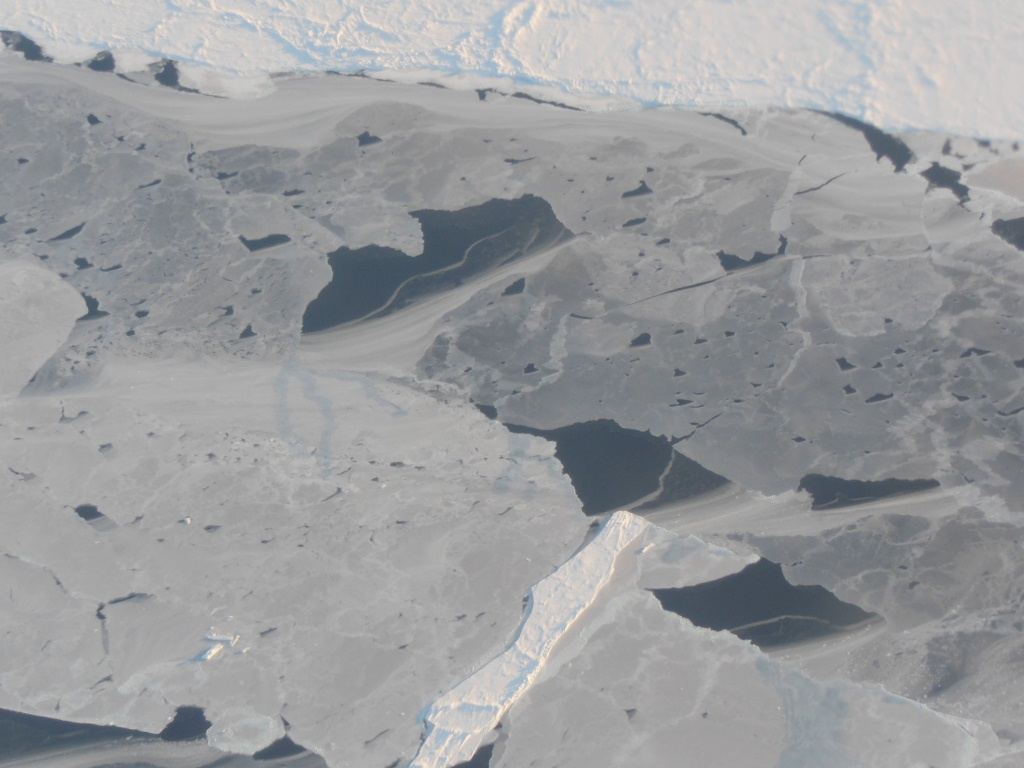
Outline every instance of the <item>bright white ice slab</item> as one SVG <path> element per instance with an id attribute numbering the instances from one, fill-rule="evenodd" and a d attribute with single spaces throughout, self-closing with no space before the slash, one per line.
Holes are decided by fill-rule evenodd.
<path id="1" fill-rule="evenodd" d="M 153 57 L 168 56 L 197 67 L 185 69 L 186 78 L 206 89 L 261 91 L 251 74 L 298 70 L 399 70 L 421 78 L 423 71 L 509 78 L 520 84 L 550 86 L 568 93 L 620 97 L 645 104 L 689 105 L 704 108 L 768 104 L 842 111 L 891 128 L 931 128 L 979 136 L 1018 137 L 1024 128 L 1024 103 L 1006 90 L 1024 79 L 1024 61 L 1017 52 L 1024 31 L 1024 7 L 1010 0 L 982 4 L 940 0 L 930 3 L 887 3 L 880 0 L 796 0 L 792 2 L 631 0 L 592 2 L 573 0 L 454 0 L 381 0 L 372 3 L 256 0 L 181 3 L 135 0 L 112 5 L 104 0 L 12 0 L 0 6 L 0 27 L 23 31 L 61 61 L 80 60 L 101 49 L 129 52 L 143 51 Z M 232 83 L 214 73 L 214 69 L 247 75 Z"/>
<path id="2" fill-rule="evenodd" d="M 443 768 L 470 759 L 485 735 L 497 725 L 503 715 L 531 685 L 564 633 L 594 601 L 610 579 L 617 555 L 650 527 L 647 521 L 621 510 L 611 517 L 594 540 L 584 549 L 531 589 L 528 614 L 513 645 L 478 671 L 433 703 L 427 713 L 428 731 L 426 739 L 410 768 Z"/>

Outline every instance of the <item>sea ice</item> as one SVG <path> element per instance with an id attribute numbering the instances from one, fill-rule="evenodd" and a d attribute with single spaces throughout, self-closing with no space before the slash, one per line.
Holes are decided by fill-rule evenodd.
<path id="1" fill-rule="evenodd" d="M 688 111 L 577 112 L 518 98 L 351 78 L 285 77 L 264 100 L 233 101 L 130 82 L 103 72 L 0 55 L 1 265 L 0 313 L 19 333 L 4 340 L 14 362 L 0 402 L 4 626 L 0 706 L 82 722 L 113 723 L 158 733 L 181 706 L 202 708 L 218 744 L 251 753 L 284 734 L 334 765 L 405 765 L 419 750 L 426 708 L 508 650 L 522 628 L 524 662 L 507 671 L 516 703 L 482 710 L 472 738 L 501 716 L 492 765 L 521 766 L 535 759 L 664 765 L 689 744 L 710 761 L 723 749 L 769 762 L 978 761 L 1019 741 L 1022 573 L 1020 432 L 1024 331 L 1019 318 L 1020 250 L 992 227 L 1024 215 L 1003 173 L 1019 146 L 921 133 L 898 136 L 911 153 L 901 173 L 859 130 L 820 113 L 768 109 L 735 115 L 736 124 Z M 325 254 L 372 236 L 414 247 L 411 210 L 455 211 L 536 194 L 574 237 L 521 253 L 373 321 L 302 335 L 302 312 L 333 276 Z M 599 419 L 664 437 L 676 452 L 729 480 L 702 499 L 653 499 L 644 510 L 645 548 L 594 535 L 550 442 L 506 429 L 504 422 L 548 430 Z M 885 619 L 854 633 L 766 655 L 730 635 L 697 629 L 663 610 L 647 590 L 721 577 L 761 555 L 774 560 L 793 583 L 819 584 Z M 814 476 L 848 481 L 937 480 L 941 487 L 859 505 L 814 510 L 804 480 Z M 936 164 L 987 183 L 962 196 L 922 176 Z M 334 215 L 353 203 L 388 222 L 365 229 Z M 521 600 L 535 584 L 533 612 L 522 625 Z M 275 248 L 245 246 L 276 233 Z M 566 590 L 544 595 L 547 577 Z"/>

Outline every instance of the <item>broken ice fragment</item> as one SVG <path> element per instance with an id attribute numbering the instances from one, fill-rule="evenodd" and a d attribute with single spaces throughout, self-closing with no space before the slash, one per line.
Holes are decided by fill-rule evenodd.
<path id="1" fill-rule="evenodd" d="M 514 643 L 503 653 L 447 693 L 435 700 L 426 712 L 427 734 L 410 768 L 442 768 L 469 760 L 477 750 L 486 734 L 493 730 L 509 707 L 529 688 L 550 656 L 557 642 L 595 599 L 611 577 L 617 556 L 650 527 L 646 521 L 627 512 L 619 511 L 611 516 L 598 534 L 586 547 L 531 589 L 527 613 Z"/>

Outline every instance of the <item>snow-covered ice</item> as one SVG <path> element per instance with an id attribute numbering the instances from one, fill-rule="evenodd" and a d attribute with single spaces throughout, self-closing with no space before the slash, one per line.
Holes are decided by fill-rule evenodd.
<path id="1" fill-rule="evenodd" d="M 139 0 L 112 5 L 104 0 L 8 0 L 0 10 L 0 27 L 24 32 L 60 61 L 81 61 L 109 48 L 125 72 L 165 56 L 182 62 L 185 81 L 204 90 L 256 94 L 266 91 L 268 73 L 327 70 L 384 72 L 407 80 L 432 79 L 472 86 L 539 89 L 591 105 L 669 105 L 711 110 L 767 105 L 840 111 L 888 128 L 932 129 L 982 137 L 1018 138 L 1024 130 L 1024 109 L 1019 94 L 1024 72 L 1018 41 L 1024 36 L 1024 7 L 1012 0 L 980 4 L 945 0 L 923 3 L 876 0 L 800 0 L 770 3 L 753 0 L 696 0 L 684 4 L 667 0 L 415 0 L 338 1 L 202 0 L 186 3 Z"/>

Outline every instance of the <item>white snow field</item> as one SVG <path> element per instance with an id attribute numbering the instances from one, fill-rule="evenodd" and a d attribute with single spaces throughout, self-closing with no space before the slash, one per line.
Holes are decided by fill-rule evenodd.
<path id="1" fill-rule="evenodd" d="M 0 765 L 80 767 L 122 763 L 174 767 L 275 765 L 385 768 L 665 766 L 1009 768 L 1024 760 L 1024 194 L 1017 99 L 986 111 L 901 98 L 909 80 L 860 88 L 867 62 L 894 67 L 869 30 L 896 25 L 909 58 L 959 32 L 940 91 L 998 101 L 952 61 L 972 46 L 995 52 L 1018 19 L 1008 6 L 1001 21 L 950 5 L 944 28 L 905 5 L 792 6 L 772 17 L 746 3 L 694 4 L 685 17 L 725 25 L 740 43 L 651 3 L 641 30 L 635 4 L 330 8 L 348 21 L 346 62 L 327 62 L 342 46 L 309 33 L 338 22 L 322 8 L 201 5 L 96 7 L 24 3 L 0 9 L 0 24 L 36 39 L 57 64 L 0 50 Z M 454 51 L 443 67 L 635 100 L 694 103 L 701 95 L 645 90 L 686 39 L 719 48 L 722 69 L 770 71 L 775 58 L 756 64 L 758 32 L 781 46 L 788 24 L 800 29 L 801 92 L 763 93 L 731 74 L 712 103 L 752 102 L 725 112 L 668 109 L 580 111 L 516 96 L 513 89 L 439 88 L 438 50 Z M 97 734 L 19 750 L 11 712 L 159 734 L 189 707 L 202 715 L 189 743 Z M 208 96 L 220 72 L 327 67 L 404 69 L 403 82 L 310 73 L 247 81 L 259 99 Z M 835 115 L 751 103 L 800 103 L 811 92 L 834 100 L 814 105 L 917 127 L 955 126 L 993 141 L 926 130 L 893 133 Z M 77 66 L 103 47 L 114 48 L 115 68 Z M 174 83 L 159 56 L 193 62 Z M 531 54 L 478 54 L 495 40 Z M 567 81 L 589 61 L 599 68 L 591 80 Z M 655 52 L 634 44 L 654 28 Z M 274 748 L 309 751 L 262 760 Z M 992 26 L 990 44 L 967 32 Z M 835 92 L 836 67 L 853 76 Z"/>
<path id="2" fill-rule="evenodd" d="M 112 50 L 123 71 L 137 70 L 145 59 L 168 57 L 183 63 L 184 82 L 208 92 L 259 93 L 267 86 L 267 73 L 362 69 L 407 79 L 438 79 L 475 87 L 501 77 L 507 88 L 550 89 L 588 105 L 673 105 L 709 110 L 766 105 L 840 111 L 887 128 L 933 129 L 986 138 L 1018 138 L 1024 130 L 1024 57 L 1019 56 L 1019 41 L 1024 35 L 1024 6 L 1014 0 L 981 3 L 958 0 L 795 0 L 769 3 L 756 0 L 389 0 L 288 0 L 191 0 L 185 3 L 156 0 L 6 0 L 0 7 L 0 27 L 23 32 L 61 62 L 83 61 L 101 50 Z"/>

